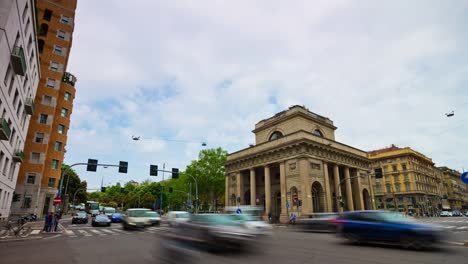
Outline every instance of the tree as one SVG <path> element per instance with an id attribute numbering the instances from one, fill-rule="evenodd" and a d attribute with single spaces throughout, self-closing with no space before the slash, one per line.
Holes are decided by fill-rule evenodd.
<path id="1" fill-rule="evenodd" d="M 80 177 L 79 176 L 69 165 L 63 164 L 62 167 L 62 174 L 65 176 L 62 178 L 63 182 L 63 187 L 62 192 L 63 190 L 64 194 L 68 194 L 69 200 L 72 203 L 73 196 L 77 190 L 82 189 L 84 190 L 82 191 L 77 192 L 76 197 L 77 203 L 82 203 L 86 202 L 87 198 L 86 187 L 87 189 L 87 182 L 85 181 L 81 181 Z"/>

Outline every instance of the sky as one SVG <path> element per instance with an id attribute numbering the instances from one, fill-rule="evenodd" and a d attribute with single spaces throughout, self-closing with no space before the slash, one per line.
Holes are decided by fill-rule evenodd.
<path id="1" fill-rule="evenodd" d="M 468 169 L 468 124 L 468 15 L 468 1 L 274 1 L 246 1 L 108 0 L 78 0 L 72 47 L 67 71 L 77 76 L 76 93 L 67 144 L 66 163 L 86 162 L 88 158 L 98 159 L 99 163 L 116 164 L 120 161 L 129 161 L 128 174 L 119 174 L 116 168 L 98 168 L 98 172 L 87 172 L 83 166 L 75 168 L 90 189 L 112 184 L 146 180 L 159 181 L 162 177 L 149 177 L 149 164 L 184 170 L 203 148 L 221 147 L 231 153 L 245 148 L 255 141 L 253 130 L 255 123 L 293 105 L 304 105 L 311 111 L 330 118 L 337 127 L 336 140 L 366 151 L 391 146 L 410 147 L 433 159 L 437 166 L 448 166 L 456 170 Z M 449 118 L 444 115 L 453 110 L 455 115 Z M 133 141 L 131 136 L 141 136 L 140 141 Z"/>

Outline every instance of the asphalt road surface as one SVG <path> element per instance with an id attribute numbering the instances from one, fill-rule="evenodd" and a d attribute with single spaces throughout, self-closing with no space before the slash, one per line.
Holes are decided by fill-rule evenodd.
<path id="1" fill-rule="evenodd" d="M 255 245 L 255 249 L 250 252 L 244 252 L 235 251 L 216 253 L 211 253 L 201 250 L 182 248 L 170 243 L 163 238 L 162 234 L 169 231 L 162 229 L 158 229 L 123 233 L 116 235 L 104 232 L 100 234 L 71 236 L 64 234 L 49 237 L 39 240 L 30 240 L 14 242 L 0 243 L 0 259 L 2 264 L 17 263 L 68 263 L 84 263 L 88 264 L 99 263 L 129 263 L 133 264 L 142 263 L 168 263 L 163 260 L 167 252 L 166 248 L 172 249 L 176 257 L 186 256 L 190 261 L 185 260 L 177 262 L 176 258 L 171 258 L 178 263 L 224 263 L 279 263 L 283 264 L 296 263 L 392 263 L 426 264 L 431 263 L 443 264 L 448 263 L 465 263 L 468 258 L 468 248 L 459 246 L 443 245 L 439 249 L 430 251 L 420 251 L 404 250 L 397 247 L 364 245 L 352 245 L 342 241 L 333 234 L 292 232 L 289 228 L 276 228 L 272 236 Z"/>

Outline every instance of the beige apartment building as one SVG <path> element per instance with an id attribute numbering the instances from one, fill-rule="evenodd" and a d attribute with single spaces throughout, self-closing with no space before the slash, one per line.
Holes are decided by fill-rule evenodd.
<path id="1" fill-rule="evenodd" d="M 468 209 L 468 185 L 462 182 L 460 178 L 461 174 L 459 171 L 454 170 L 447 167 L 438 167 L 443 174 L 443 181 L 445 193 L 444 191 L 443 195 L 443 199 L 447 201 L 447 204 L 444 209 L 449 210 L 463 210 Z"/>
<path id="2" fill-rule="evenodd" d="M 329 118 L 318 115 L 301 106 L 296 105 L 269 118 L 259 121 L 252 132 L 255 134 L 255 144 L 245 149 L 229 154 L 225 165 L 226 169 L 226 182 L 225 204 L 229 206 L 240 205 L 257 205 L 264 206 L 266 213 L 271 213 L 274 220 L 287 223 L 289 213 L 293 212 L 299 216 L 317 212 L 339 212 L 350 210 L 367 210 L 375 208 L 373 198 L 373 186 L 370 173 L 371 165 L 366 152 L 340 142 L 335 139 L 335 132 L 337 128 Z"/>

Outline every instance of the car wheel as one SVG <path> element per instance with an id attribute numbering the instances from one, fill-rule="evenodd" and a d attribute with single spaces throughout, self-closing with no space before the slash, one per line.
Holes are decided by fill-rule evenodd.
<path id="1" fill-rule="evenodd" d="M 411 236 L 407 236 L 402 239 L 402 244 L 405 249 L 411 249 L 420 250 L 422 249 L 431 247 L 431 242 L 427 241 L 422 238 L 415 237 Z"/>
<path id="2" fill-rule="evenodd" d="M 123 226 L 124 231 L 125 230 L 128 230 L 128 227 L 124 221 Z"/>
<path id="3" fill-rule="evenodd" d="M 348 232 L 344 234 L 345 238 L 349 240 L 352 243 L 356 243 L 356 244 L 361 242 L 360 236 L 357 234 L 352 232 Z"/>

